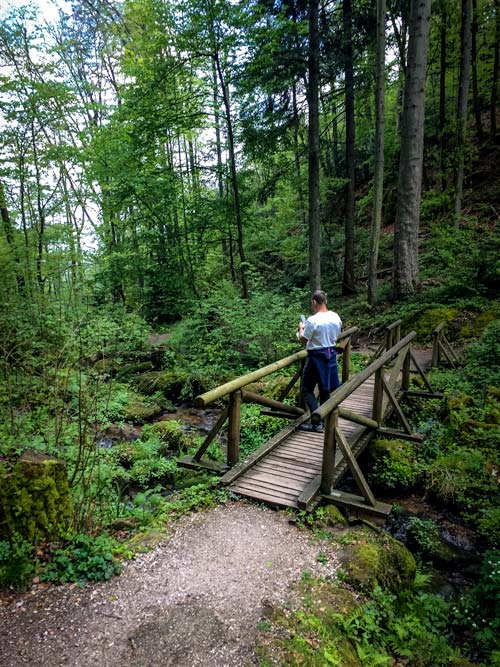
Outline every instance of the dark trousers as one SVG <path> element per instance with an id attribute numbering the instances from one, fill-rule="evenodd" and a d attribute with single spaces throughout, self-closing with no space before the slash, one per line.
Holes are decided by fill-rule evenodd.
<path id="1" fill-rule="evenodd" d="M 320 350 L 309 350 L 302 376 L 302 395 L 311 414 L 318 408 L 318 402 L 314 393 L 315 387 L 318 386 L 320 404 L 324 403 L 330 396 L 331 392 L 340 386 L 336 353 L 334 348 L 324 348 Z"/>

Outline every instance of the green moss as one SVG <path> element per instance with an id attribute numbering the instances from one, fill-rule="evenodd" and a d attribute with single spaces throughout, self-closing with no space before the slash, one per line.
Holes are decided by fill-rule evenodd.
<path id="1" fill-rule="evenodd" d="M 146 533 L 141 533 L 134 535 L 131 539 L 127 541 L 125 547 L 129 550 L 135 553 L 143 553 L 151 550 L 160 544 L 165 542 L 167 538 L 166 534 L 154 530 Z"/>
<path id="2" fill-rule="evenodd" d="M 327 526 L 332 527 L 343 526 L 347 526 L 347 520 L 346 518 L 339 508 L 334 505 L 327 505 L 324 509 L 324 515 Z"/>
<path id="3" fill-rule="evenodd" d="M 342 555 L 343 566 L 347 580 L 356 588 L 365 591 L 373 590 L 377 585 L 384 590 L 397 591 L 412 588 L 416 572 L 416 563 L 412 554 L 404 545 L 387 534 L 378 531 L 364 530 L 357 532 L 357 542 L 347 547 Z"/>
<path id="4" fill-rule="evenodd" d="M 178 451 L 187 445 L 187 438 L 180 422 L 173 420 L 165 420 L 144 426 L 141 436 L 143 440 L 155 440 L 161 442 L 162 446 L 158 452 L 164 455 L 173 451 Z"/>
<path id="5" fill-rule="evenodd" d="M 163 407 L 155 402 L 150 402 L 138 394 L 130 394 L 126 403 L 123 408 L 123 420 L 137 424 L 141 424 L 151 420 L 159 415 L 163 412 Z"/>
<path id="6" fill-rule="evenodd" d="M 149 395 L 157 392 L 161 392 L 167 397 L 171 399 L 177 399 L 189 378 L 187 372 L 176 370 L 169 370 L 167 371 L 153 371 L 141 374 L 137 381 L 137 388 L 143 393 Z"/>
<path id="7" fill-rule="evenodd" d="M 500 313 L 496 310 L 487 310 L 480 313 L 472 320 L 468 320 L 466 324 L 461 327 L 458 334 L 459 338 L 464 339 L 479 337 L 487 327 L 488 325 L 497 320 L 500 319 Z"/>
<path id="8" fill-rule="evenodd" d="M 153 362 L 149 361 L 144 362 L 125 364 L 117 367 L 116 372 L 116 378 L 119 382 L 124 378 L 131 377 L 129 376 L 154 370 Z"/>
<path id="9" fill-rule="evenodd" d="M 449 325 L 452 325 L 460 313 L 460 309 L 442 306 L 437 307 L 432 307 L 412 314 L 404 319 L 402 326 L 403 330 L 408 331 L 415 330 L 417 334 L 417 340 L 420 342 L 429 342 L 432 338 L 432 333 L 438 324 L 444 321 Z M 454 338 L 454 326 L 449 326 L 447 330 L 447 337 Z"/>
<path id="10" fill-rule="evenodd" d="M 72 518 L 72 505 L 67 478 L 65 462 L 37 452 L 25 452 L 13 467 L 11 471 L 7 471 L 5 467 L 0 472 L 0 536 L 10 537 L 17 534 L 31 542 L 59 537 L 62 531 L 67 528 Z"/>

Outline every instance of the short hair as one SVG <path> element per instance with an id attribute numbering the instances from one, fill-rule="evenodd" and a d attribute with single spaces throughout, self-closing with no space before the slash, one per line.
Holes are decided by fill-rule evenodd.
<path id="1" fill-rule="evenodd" d="M 316 290 L 312 295 L 312 300 L 321 305 L 327 303 L 327 295 L 324 291 L 320 290 Z"/>

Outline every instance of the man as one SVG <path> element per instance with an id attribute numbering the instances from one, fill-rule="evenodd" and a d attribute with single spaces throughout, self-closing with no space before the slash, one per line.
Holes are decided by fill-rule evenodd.
<path id="1" fill-rule="evenodd" d="M 300 322 L 298 326 L 298 338 L 306 347 L 308 353 L 302 376 L 302 394 L 311 414 L 317 409 L 318 403 L 313 392 L 317 384 L 319 388 L 320 405 L 330 398 L 330 392 L 340 386 L 335 346 L 338 337 L 341 331 L 342 323 L 339 315 L 327 308 L 327 296 L 324 291 L 318 290 L 313 293 L 311 302 L 313 313 L 305 322 Z M 299 425 L 299 430 L 323 432 L 323 424 L 314 425 L 307 422 Z"/>

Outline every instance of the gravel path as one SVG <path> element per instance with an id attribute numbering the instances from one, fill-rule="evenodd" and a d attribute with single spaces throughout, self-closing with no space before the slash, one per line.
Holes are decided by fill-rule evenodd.
<path id="1" fill-rule="evenodd" d="M 159 665 L 163 667 L 244 667 L 257 664 L 254 652 L 259 620 L 276 605 L 282 606 L 290 597 L 290 585 L 298 580 L 304 570 L 327 577 L 334 574 L 337 564 L 334 546 L 316 543 L 309 533 L 290 524 L 287 515 L 244 502 L 232 502 L 227 505 L 184 517 L 164 544 L 126 564 L 122 575 L 110 581 L 82 588 L 68 585 L 39 590 L 21 597 L 0 611 L 0 667 L 71 665 L 75 667 L 149 667 Z M 317 562 L 317 555 L 326 550 L 327 563 Z"/>

